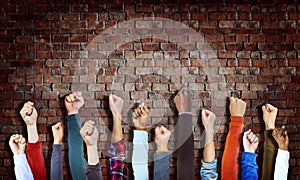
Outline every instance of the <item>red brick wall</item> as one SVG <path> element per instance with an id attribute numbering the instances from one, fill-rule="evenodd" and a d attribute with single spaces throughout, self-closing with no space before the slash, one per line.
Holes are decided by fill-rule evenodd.
<path id="1" fill-rule="evenodd" d="M 201 120 L 198 120 L 199 109 L 205 107 L 215 112 L 218 117 L 216 124 L 216 149 L 220 167 L 229 121 L 227 97 L 234 95 L 244 99 L 247 103 L 245 126 L 252 128 L 254 132 L 258 133 L 261 141 L 258 151 L 258 163 L 261 171 L 263 147 L 263 134 L 264 126 L 259 109 L 262 104 L 268 102 L 280 108 L 276 124 L 287 126 L 289 131 L 291 156 L 289 174 L 289 179 L 296 179 L 300 177 L 300 146 L 299 137 L 300 128 L 298 123 L 300 114 L 300 87 L 298 51 L 300 47 L 299 25 L 300 15 L 300 6 L 289 1 L 251 1 L 242 3 L 236 0 L 227 0 L 220 3 L 213 2 L 206 4 L 187 0 L 176 3 L 169 1 L 142 1 L 132 0 L 111 2 L 107 1 L 53 1 L 38 0 L 16 1 L 0 0 L 0 70 L 0 178 L 14 179 L 12 155 L 8 145 L 8 137 L 14 133 L 26 134 L 26 128 L 19 114 L 22 104 L 28 100 L 34 101 L 39 111 L 38 128 L 48 171 L 50 162 L 52 137 L 50 125 L 61 120 L 66 123 L 62 97 L 69 92 L 79 90 L 83 92 L 86 100 L 85 106 L 80 112 L 84 119 L 90 118 L 97 121 L 100 134 L 99 148 L 105 152 L 109 144 L 109 130 L 112 124 L 107 102 L 107 96 L 111 91 L 124 98 L 125 102 L 123 114 L 125 139 L 132 141 L 131 129 L 127 111 L 143 97 L 152 110 L 149 127 L 157 123 L 166 124 L 172 130 L 176 121 L 172 98 L 183 83 L 189 86 L 192 92 L 193 102 L 195 145 L 195 177 L 199 178 L 203 143 Z M 67 142 L 64 141 L 64 178 L 70 177 L 67 154 Z M 104 176 L 109 177 L 108 157 L 103 153 L 101 157 Z M 175 177 L 176 167 L 174 155 L 171 161 L 171 177 Z M 174 146 L 172 137 L 169 144 L 170 150 Z M 129 165 L 128 170 L 132 177 L 132 171 Z M 151 153 L 155 147 L 151 144 Z M 151 172 L 153 164 L 149 163 Z M 155 16 L 154 21 L 148 19 Z M 144 18 L 143 22 L 136 19 Z M 154 140 L 149 137 L 149 142 Z M 128 149 L 132 148 L 129 144 Z"/>

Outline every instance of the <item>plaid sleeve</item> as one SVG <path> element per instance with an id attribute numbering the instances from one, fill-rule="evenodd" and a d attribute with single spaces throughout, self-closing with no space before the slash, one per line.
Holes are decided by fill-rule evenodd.
<path id="1" fill-rule="evenodd" d="M 124 162 L 125 158 L 125 154 L 126 146 L 123 140 L 122 140 L 115 143 L 112 143 L 110 147 L 109 152 L 111 154 L 110 163 L 110 170 L 111 180 L 122 180 L 124 176 L 123 172 L 124 170 L 125 164 Z"/>

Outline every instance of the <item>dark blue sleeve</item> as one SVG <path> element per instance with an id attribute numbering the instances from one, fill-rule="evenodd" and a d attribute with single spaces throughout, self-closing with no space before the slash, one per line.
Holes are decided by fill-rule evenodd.
<path id="1" fill-rule="evenodd" d="M 99 162 L 98 164 L 94 165 L 87 165 L 86 170 L 87 168 L 86 173 L 86 179 L 89 180 L 101 180 L 103 179 L 101 170 L 101 166 Z"/>
<path id="2" fill-rule="evenodd" d="M 154 175 L 153 179 L 156 180 L 164 180 L 169 179 L 170 160 L 170 158 L 171 152 L 156 152 L 154 155 Z"/>
<path id="3" fill-rule="evenodd" d="M 257 174 L 258 167 L 256 163 L 256 154 L 247 152 L 243 152 L 242 155 L 241 161 L 242 171 L 242 180 L 257 180 L 258 178 L 258 172 Z"/>
<path id="4" fill-rule="evenodd" d="M 50 179 L 53 180 L 63 180 L 63 175 L 62 158 L 62 145 L 58 144 L 55 144 L 51 147 L 53 147 L 53 150 L 51 158 L 51 167 L 50 172 L 51 170 Z"/>
<path id="5" fill-rule="evenodd" d="M 66 117 L 68 121 L 67 123 L 68 129 L 68 136 L 69 164 L 71 172 L 72 178 L 75 180 L 82 180 L 86 179 L 85 175 L 86 169 L 86 161 L 84 157 L 83 140 L 80 134 L 81 122 L 79 114 L 74 114 Z"/>

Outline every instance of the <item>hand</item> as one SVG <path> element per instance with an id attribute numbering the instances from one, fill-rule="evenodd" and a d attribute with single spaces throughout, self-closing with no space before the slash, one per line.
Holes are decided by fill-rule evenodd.
<path id="1" fill-rule="evenodd" d="M 244 132 L 243 140 L 243 144 L 245 152 L 248 152 L 255 153 L 256 150 L 258 146 L 259 142 L 259 140 L 257 136 L 252 132 L 251 133 L 251 129 L 247 130 L 249 131 Z"/>
<path id="2" fill-rule="evenodd" d="M 64 134 L 63 130 L 63 126 L 61 122 L 60 122 L 56 123 L 56 124 L 52 126 L 52 131 L 54 139 L 54 144 L 62 144 Z"/>
<path id="3" fill-rule="evenodd" d="M 284 125 L 281 129 L 277 128 L 274 129 L 272 134 L 277 143 L 278 143 L 279 149 L 288 151 L 289 137 L 288 139 L 287 129 L 286 131 Z"/>
<path id="4" fill-rule="evenodd" d="M 114 116 L 120 120 L 122 119 L 122 115 L 121 114 L 124 100 L 119 97 L 115 95 L 110 94 L 109 97 L 109 103 L 110 109 L 113 115 Z"/>
<path id="5" fill-rule="evenodd" d="M 215 119 L 216 117 L 214 113 L 208 110 L 204 109 L 202 109 L 202 122 L 205 128 L 205 130 L 207 130 L 211 132 L 213 132 Z"/>
<path id="6" fill-rule="evenodd" d="M 21 115 L 27 126 L 31 126 L 36 125 L 37 119 L 37 115 L 38 117 L 37 111 L 34 106 L 34 103 L 29 101 L 27 102 L 26 102 L 20 112 Z"/>
<path id="7" fill-rule="evenodd" d="M 230 105 L 229 107 L 231 116 L 244 116 L 246 109 L 246 102 L 245 102 L 242 100 L 237 98 L 231 97 L 230 98 Z"/>
<path id="8" fill-rule="evenodd" d="M 142 103 L 135 109 L 134 110 L 132 114 L 133 120 L 133 121 L 135 128 L 135 129 L 140 130 L 146 130 L 147 120 L 148 122 L 149 111 L 148 107 L 143 103 Z"/>
<path id="9" fill-rule="evenodd" d="M 175 105 L 179 113 L 184 112 L 191 112 L 191 96 L 190 91 L 186 88 L 184 88 L 175 96 L 174 101 Z"/>
<path id="10" fill-rule="evenodd" d="M 19 154 L 24 154 L 25 150 L 26 142 L 25 138 L 21 135 L 17 134 L 11 136 L 9 141 L 9 145 L 14 155 Z"/>
<path id="11" fill-rule="evenodd" d="M 265 123 L 266 129 L 267 130 L 274 129 L 275 127 L 275 122 L 278 110 L 278 109 L 270 104 L 266 104 L 266 105 L 262 107 L 263 115 L 263 119 Z"/>
<path id="12" fill-rule="evenodd" d="M 78 92 L 70 94 L 69 95 L 65 97 L 65 104 L 68 114 L 69 115 L 74 114 L 78 114 L 79 110 L 84 104 L 84 100 L 82 96 L 81 92 Z"/>
<path id="13" fill-rule="evenodd" d="M 168 143 L 171 133 L 170 131 L 163 126 L 159 127 L 156 127 L 155 130 L 155 141 L 157 145 L 157 150 L 164 150 L 168 151 L 168 146 L 167 148 Z"/>
<path id="14" fill-rule="evenodd" d="M 85 122 L 84 126 L 81 128 L 80 133 L 87 146 L 92 146 L 96 148 L 97 148 L 97 143 L 99 135 L 97 128 L 95 126 L 95 122 L 91 120 L 90 120 L 86 122 Z"/>

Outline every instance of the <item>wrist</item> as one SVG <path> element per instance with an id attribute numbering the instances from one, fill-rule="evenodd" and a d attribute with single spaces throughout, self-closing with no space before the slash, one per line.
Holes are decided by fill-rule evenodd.
<path id="1" fill-rule="evenodd" d="M 148 129 L 145 127 L 135 127 L 136 130 L 145 131 Z"/>
<path id="2" fill-rule="evenodd" d="M 255 154 L 255 150 L 247 149 L 245 149 L 245 152 L 251 153 Z"/>
<path id="3" fill-rule="evenodd" d="M 54 139 L 54 143 L 52 144 L 62 144 L 62 140 L 58 140 Z"/>
<path id="4" fill-rule="evenodd" d="M 168 149 L 167 145 L 168 144 L 164 145 L 157 144 L 157 151 L 168 151 Z"/>
<path id="5" fill-rule="evenodd" d="M 67 114 L 70 115 L 75 114 L 79 114 L 79 111 L 77 110 L 71 110 L 73 111 L 68 111 Z"/>
<path id="6" fill-rule="evenodd" d="M 288 146 L 284 145 L 279 145 L 279 149 L 283 150 L 288 151 Z"/>
<path id="7" fill-rule="evenodd" d="M 266 130 L 271 130 L 275 129 L 275 125 L 273 124 L 267 124 L 266 122 L 265 126 Z"/>

